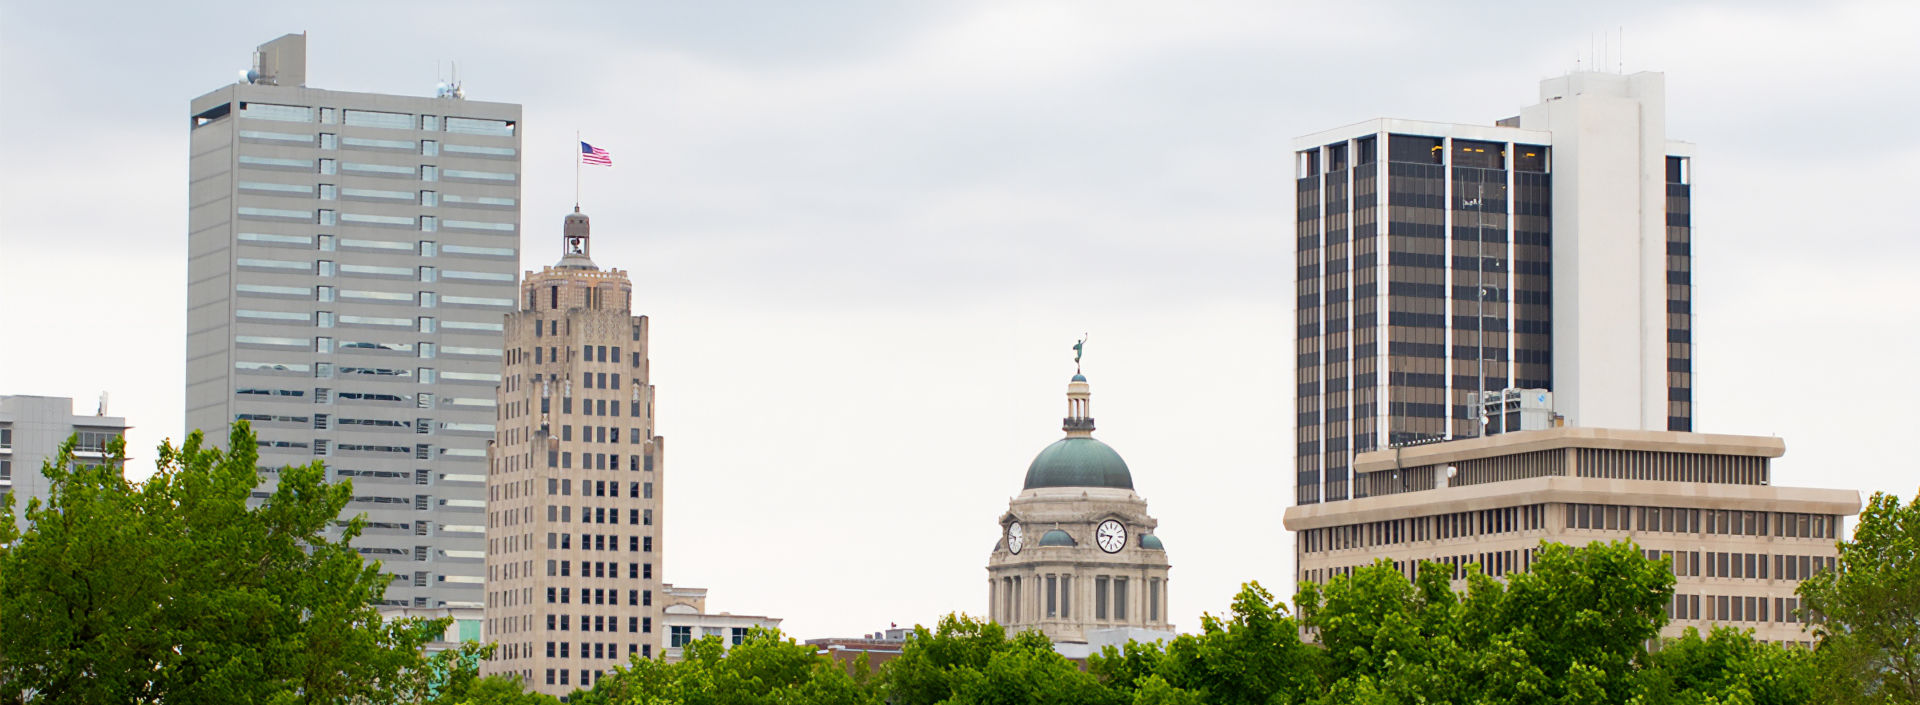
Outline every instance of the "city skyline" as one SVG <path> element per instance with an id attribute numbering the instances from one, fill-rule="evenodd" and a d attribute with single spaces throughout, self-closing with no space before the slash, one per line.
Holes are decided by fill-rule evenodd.
<path id="1" fill-rule="evenodd" d="M 1920 390 L 1876 362 L 1920 347 L 1902 276 L 1916 247 L 1910 225 L 1836 203 L 1899 203 L 1902 160 L 1920 148 L 1894 121 L 1916 98 L 1881 92 L 1915 56 L 1896 36 L 1909 7 L 1863 4 L 1816 10 L 1702 6 L 1514 14 L 1497 27 L 1531 34 L 1463 47 L 1445 37 L 1476 26 L 1465 18 L 1387 8 L 1340 13 L 1240 7 L 1188 17 L 1120 6 L 1094 16 L 1049 6 L 765 10 L 743 19 L 718 10 L 610 9 L 596 28 L 557 12 L 392 8 L 387 22 L 197 10 L 221 21 L 183 26 L 173 9 L 126 6 L 104 23 L 86 17 L 99 8 L 7 7 L 0 67 L 0 180 L 0 300 L 59 299 L 50 311 L 14 307 L 0 320 L 14 335 L 0 358 L 0 393 L 94 398 L 104 389 L 130 424 L 136 474 L 162 436 L 178 439 L 185 290 L 182 106 L 241 67 L 246 48 L 286 32 L 309 32 L 313 86 L 431 96 L 434 60 L 456 61 L 471 98 L 527 106 L 525 223 L 552 223 L 572 205 L 573 131 L 620 156 L 619 167 L 587 173 L 584 210 L 620 241 L 598 243 L 604 260 L 634 270 L 636 311 L 661 325 L 653 357 L 666 394 L 659 432 L 676 440 L 676 573 L 718 590 L 716 608 L 781 615 L 795 636 L 842 636 L 961 610 L 984 615 L 979 558 L 1012 484 L 1046 441 L 1075 336 L 1091 331 L 1086 373 L 1101 384 L 1103 438 L 1133 464 L 1178 559 L 1170 616 L 1184 630 L 1223 608 L 1244 579 L 1291 591 L 1289 550 L 1279 513 L 1291 500 L 1290 415 L 1292 137 L 1377 116 L 1488 124 L 1530 101 L 1537 79 L 1565 73 L 1601 31 L 1625 25 L 1626 68 L 1667 74 L 1671 133 L 1700 145 L 1701 186 L 1695 196 L 1699 431 L 1784 436 L 1776 482 L 1912 492 L 1897 443 L 1904 400 Z M 1221 545 L 1266 539 L 1274 545 L 1269 563 L 1224 565 Z M 1839 340 L 1867 350 L 1859 364 L 1805 365 Z M 1812 402 L 1857 393 L 1865 405 L 1843 417 Z M 516 38 L 485 38 L 484 22 L 517 23 Z M 520 270 L 551 260 L 536 238 Z"/>

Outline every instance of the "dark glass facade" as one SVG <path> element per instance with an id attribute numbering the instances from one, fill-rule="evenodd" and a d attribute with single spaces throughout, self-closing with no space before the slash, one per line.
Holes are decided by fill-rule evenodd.
<path id="1" fill-rule="evenodd" d="M 1352 496 L 1351 460 L 1355 454 L 1385 447 L 1476 435 L 1477 420 L 1468 411 L 1467 396 L 1479 387 L 1483 372 L 1488 390 L 1517 385 L 1550 389 L 1551 277 L 1550 177 L 1545 146 L 1446 139 L 1424 135 L 1378 134 L 1335 143 L 1297 154 L 1297 277 L 1296 504 L 1343 500 Z"/>
<path id="2" fill-rule="evenodd" d="M 1691 277 L 1690 163 L 1686 157 L 1668 156 L 1666 160 L 1667 330 L 1668 431 L 1692 431 L 1692 415 Z"/>
<path id="3" fill-rule="evenodd" d="M 1320 439 L 1323 431 L 1322 336 L 1322 246 L 1320 208 L 1320 149 L 1299 154 L 1300 164 L 1296 187 L 1297 224 L 1296 285 L 1297 304 L 1296 309 L 1297 398 L 1296 445 L 1297 503 L 1318 502 L 1322 475 Z"/>

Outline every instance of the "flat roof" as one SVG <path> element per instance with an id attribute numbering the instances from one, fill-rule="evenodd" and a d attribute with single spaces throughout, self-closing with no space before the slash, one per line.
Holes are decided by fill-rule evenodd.
<path id="1" fill-rule="evenodd" d="M 1360 453 L 1354 460 L 1354 472 L 1369 472 L 1426 466 L 1568 448 L 1582 448 L 1777 458 L 1785 454 L 1784 441 L 1778 437 L 1578 427 L 1561 427 L 1549 429 L 1506 433 L 1489 436 Z"/>

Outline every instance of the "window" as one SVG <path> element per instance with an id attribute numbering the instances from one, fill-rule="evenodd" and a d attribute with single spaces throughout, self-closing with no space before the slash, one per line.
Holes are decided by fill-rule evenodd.
<path id="1" fill-rule="evenodd" d="M 1060 615 L 1070 619 L 1074 616 L 1071 607 L 1072 582 L 1070 574 L 1063 574 L 1059 576 L 1060 582 L 1060 592 L 1059 596 L 1060 606 Z"/>
<path id="2" fill-rule="evenodd" d="M 1126 619 L 1128 578 L 1116 577 L 1113 582 L 1113 619 L 1122 620 Z"/>
<path id="3" fill-rule="evenodd" d="M 683 647 L 692 641 L 692 628 L 689 626 L 671 626 L 669 646 L 675 648 Z"/>
<path id="4" fill-rule="evenodd" d="M 292 106 L 261 103 L 241 102 L 240 107 L 240 116 L 246 118 L 293 122 L 313 122 L 313 108 L 304 106 Z"/>
<path id="5" fill-rule="evenodd" d="M 1102 620 L 1107 619 L 1109 599 L 1108 589 L 1110 581 L 1107 576 L 1096 576 L 1095 581 L 1095 610 L 1094 618 Z"/>
<path id="6" fill-rule="evenodd" d="M 353 126 L 373 127 L 395 129 L 412 129 L 414 122 L 411 114 L 349 109 L 344 111 L 344 123 Z"/>
<path id="7" fill-rule="evenodd" d="M 514 134 L 516 125 L 513 121 L 469 118 L 449 116 L 445 120 L 446 132 L 460 134 L 503 136 L 510 136 Z"/>

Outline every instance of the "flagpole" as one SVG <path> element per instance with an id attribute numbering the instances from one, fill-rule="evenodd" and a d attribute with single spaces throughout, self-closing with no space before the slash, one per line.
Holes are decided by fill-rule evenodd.
<path id="1" fill-rule="evenodd" d="M 575 212 L 580 212 L 580 194 L 581 186 L 580 182 L 581 164 L 582 159 L 580 152 L 581 148 L 580 133 L 576 130 L 576 145 L 573 151 L 575 152 L 576 180 L 576 197 Z"/>

